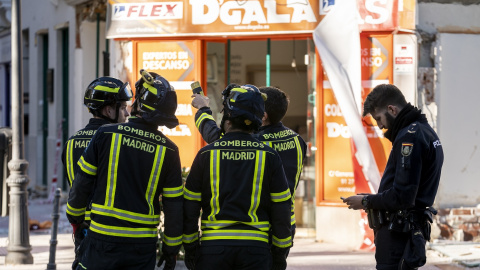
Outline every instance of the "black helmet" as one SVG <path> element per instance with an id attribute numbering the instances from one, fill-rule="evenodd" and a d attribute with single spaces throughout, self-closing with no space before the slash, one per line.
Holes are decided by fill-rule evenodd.
<path id="1" fill-rule="evenodd" d="M 157 125 L 164 125 L 170 128 L 176 127 L 179 123 L 175 115 L 177 107 L 177 97 L 173 87 L 165 78 L 154 72 L 148 72 L 142 69 L 140 73 L 142 76 L 135 84 L 136 91 L 135 100 L 135 112 L 148 122 L 151 122 Z"/>
<path id="2" fill-rule="evenodd" d="M 85 92 L 84 99 L 84 105 L 89 108 L 89 111 L 95 115 L 98 113 L 96 111 L 107 105 L 113 105 L 122 101 L 130 101 L 133 95 L 131 88 L 128 82 L 124 83 L 116 78 L 110 77 L 100 77 L 91 82 L 88 86 Z"/>
<path id="3" fill-rule="evenodd" d="M 245 124 L 248 126 L 252 126 L 255 131 L 262 125 L 262 119 L 265 111 L 264 106 L 264 102 L 266 99 L 266 95 L 261 93 L 256 86 L 248 84 L 242 86 L 234 84 L 230 84 L 222 93 L 223 97 L 224 114 L 224 118 L 228 119 L 231 118 L 241 117 L 245 118 Z"/>

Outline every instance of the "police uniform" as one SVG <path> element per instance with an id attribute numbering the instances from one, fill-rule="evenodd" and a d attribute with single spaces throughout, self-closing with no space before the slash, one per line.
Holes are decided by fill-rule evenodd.
<path id="1" fill-rule="evenodd" d="M 76 224 L 80 223 L 84 220 L 93 184 L 96 188 L 91 203 L 91 223 L 87 236 L 80 246 L 81 259 L 77 269 L 116 269 L 120 268 L 137 269 L 153 269 L 155 264 L 157 235 L 160 216 L 160 207 L 159 198 L 162 193 L 162 204 L 165 217 L 165 226 L 163 244 L 170 254 L 176 254 L 182 243 L 182 220 L 183 190 L 180 160 L 177 146 L 160 132 L 155 124 L 148 123 L 142 118 L 131 117 L 128 123 L 105 125 L 98 130 L 82 156 L 78 161 L 79 171 L 75 176 L 67 205 L 67 216 L 70 222 Z"/>
<path id="2" fill-rule="evenodd" d="M 218 266 L 222 269 L 265 269 L 269 254 L 269 230 L 273 232 L 272 245 L 281 248 L 287 248 L 291 246 L 292 240 L 290 230 L 290 192 L 283 170 L 280 156 L 270 147 L 253 138 L 250 134 L 239 132 L 229 132 L 220 139 L 202 148 L 197 155 L 194 161 L 184 189 L 184 243 L 188 244 L 198 240 L 198 216 L 202 208 L 201 229 L 202 230 L 200 256 L 196 269 L 212 269 L 212 265 Z"/>
<path id="3" fill-rule="evenodd" d="M 252 136 L 271 147 L 279 153 L 281 159 L 292 197 L 291 216 L 292 236 L 294 236 L 296 226 L 295 223 L 295 196 L 299 178 L 302 171 L 306 153 L 306 145 L 303 139 L 296 133 L 279 122 L 277 124 L 260 127 L 260 131 Z M 212 111 L 207 107 L 203 107 L 195 114 L 195 123 L 203 138 L 208 144 L 218 139 L 223 135 L 212 116 Z"/>
<path id="4" fill-rule="evenodd" d="M 428 123 L 423 114 L 418 119 L 407 126 L 399 130 L 397 135 L 392 138 L 393 146 L 377 194 L 367 196 L 365 204 L 368 209 L 375 209 L 382 210 L 383 214 L 389 219 L 390 224 L 386 223 L 379 228 L 375 229 L 375 237 L 377 269 L 412 269 L 403 264 L 403 268 L 398 267 L 405 259 L 405 249 L 411 235 L 411 228 L 398 231 L 392 221 L 398 215 L 394 213 L 411 212 L 415 220 L 422 219 L 425 209 L 433 205 L 439 183 L 442 165 L 444 158 L 442 146 L 437 135 Z M 429 239 L 429 233 L 421 228 L 424 238 Z M 407 108 L 414 108 L 410 104 Z M 424 222 L 419 226 L 425 226 Z"/>

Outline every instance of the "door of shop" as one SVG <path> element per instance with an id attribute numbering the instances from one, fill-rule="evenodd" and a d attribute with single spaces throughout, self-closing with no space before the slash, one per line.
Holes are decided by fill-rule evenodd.
<path id="1" fill-rule="evenodd" d="M 210 99 L 210 105 L 215 119 L 220 122 L 221 118 L 222 100 L 221 92 L 229 83 L 246 84 L 252 84 L 259 87 L 266 86 L 269 79 L 270 86 L 275 86 L 286 92 L 290 99 L 289 109 L 283 120 L 283 124 L 301 135 L 303 139 L 313 146 L 315 138 L 312 131 L 308 132 L 307 120 L 313 121 L 313 109 L 315 101 L 313 92 L 315 84 L 310 82 L 315 76 L 309 74 L 314 71 L 313 66 L 316 61 L 310 61 L 310 56 L 315 54 L 313 43 L 311 39 L 303 38 L 291 38 L 269 41 L 265 38 L 253 40 L 243 39 L 236 40 L 210 41 L 206 42 L 206 77 L 207 85 L 206 89 L 207 95 Z M 314 196 L 315 174 L 314 157 L 311 161 L 305 160 L 305 168 L 300 180 L 296 198 L 296 214 L 297 226 L 314 228 Z M 309 127 L 313 130 L 313 124 Z M 311 101 L 309 105 L 309 96 Z"/>

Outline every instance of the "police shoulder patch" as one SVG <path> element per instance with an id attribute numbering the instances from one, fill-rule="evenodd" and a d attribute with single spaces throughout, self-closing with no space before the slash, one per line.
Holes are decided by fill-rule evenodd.
<path id="1" fill-rule="evenodd" d="M 418 127 L 419 126 L 415 123 L 412 123 L 408 128 L 407 132 L 410 133 L 415 133 L 417 131 Z"/>
<path id="2" fill-rule="evenodd" d="M 409 156 L 411 153 L 413 149 L 413 143 L 402 143 L 401 152 L 403 156 Z"/>

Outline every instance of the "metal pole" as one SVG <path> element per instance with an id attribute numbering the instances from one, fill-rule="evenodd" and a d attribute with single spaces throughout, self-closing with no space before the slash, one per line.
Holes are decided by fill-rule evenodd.
<path id="1" fill-rule="evenodd" d="M 227 41 L 227 85 L 229 85 L 231 81 L 231 42 L 229 38 Z"/>
<path id="2" fill-rule="evenodd" d="M 10 175 L 6 181 L 10 189 L 10 206 L 9 227 L 9 243 L 7 249 L 7 254 L 5 260 L 5 264 L 33 264 L 33 258 L 31 254 L 32 247 L 29 242 L 28 211 L 28 198 L 26 188 L 29 182 L 29 178 L 26 174 L 28 163 L 24 158 L 24 147 L 23 142 L 24 138 L 23 115 L 23 87 L 22 64 L 21 17 L 21 0 L 12 0 L 11 48 L 12 54 L 12 86 L 12 159 L 8 164 L 10 171 Z"/>
<path id="3" fill-rule="evenodd" d="M 59 201 L 61 190 L 60 188 L 57 188 L 55 192 L 54 203 L 53 201 L 54 207 L 52 215 L 53 222 L 51 234 L 50 247 L 49 262 L 47 265 L 47 270 L 50 269 L 56 269 L 55 257 L 56 255 L 56 247 L 58 242 L 57 239 L 57 234 L 59 215 L 60 217 L 59 210 Z"/>
<path id="4" fill-rule="evenodd" d="M 100 25 L 100 15 L 101 14 L 97 13 L 96 20 L 96 78 L 100 77 L 99 76 L 99 51 L 100 43 L 99 45 L 100 31 L 99 29 Z"/>
<path id="5" fill-rule="evenodd" d="M 269 37 L 267 40 L 267 46 L 266 63 L 266 85 L 267 87 L 270 86 L 270 75 L 271 69 L 270 65 L 271 63 L 270 58 L 271 54 L 271 50 L 270 45 L 271 47 L 271 41 Z"/>

